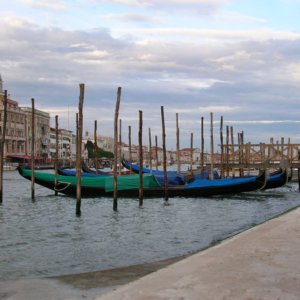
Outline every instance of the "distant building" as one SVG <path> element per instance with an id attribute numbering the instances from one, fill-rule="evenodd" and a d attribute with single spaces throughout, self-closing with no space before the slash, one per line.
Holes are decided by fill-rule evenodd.
<path id="1" fill-rule="evenodd" d="M 74 140 L 73 137 L 72 131 L 67 130 L 63 129 L 58 129 L 58 159 L 63 160 L 71 160 L 71 161 L 76 159 L 76 137 Z M 49 154 L 51 159 L 54 159 L 56 156 L 56 129 L 54 128 L 50 128 L 50 139 Z"/>
<path id="2" fill-rule="evenodd" d="M 24 113 L 18 105 L 16 101 L 9 99 L 7 101 L 7 117 L 5 137 L 4 150 L 4 158 L 8 155 L 25 155 L 26 143 L 26 136 L 25 131 L 26 117 Z M 0 133 L 2 137 L 3 132 L 4 124 L 3 125 L 4 117 L 4 106 L 3 104 L 4 96 L 0 94 Z"/>
<path id="3" fill-rule="evenodd" d="M 49 157 L 50 135 L 50 117 L 49 113 L 44 112 L 40 110 L 35 109 L 34 113 L 35 115 L 34 123 L 35 134 L 34 139 L 35 137 L 35 156 L 45 159 Z M 26 139 L 25 148 L 25 155 L 31 154 L 32 132 L 32 108 L 25 107 L 21 107 L 21 111 L 25 114 L 25 135 Z"/>
<path id="4" fill-rule="evenodd" d="M 32 132 L 31 120 L 32 118 L 32 108 L 20 107 L 17 101 L 12 100 L 8 94 L 7 105 L 7 118 L 4 149 L 4 158 L 12 157 L 19 158 L 25 158 L 31 154 Z M 49 151 L 49 144 L 50 116 L 48 113 L 35 109 L 35 156 L 41 158 L 47 158 Z M 0 135 L 3 135 L 4 103 L 4 98 L 3 81 L 0 74 Z"/>

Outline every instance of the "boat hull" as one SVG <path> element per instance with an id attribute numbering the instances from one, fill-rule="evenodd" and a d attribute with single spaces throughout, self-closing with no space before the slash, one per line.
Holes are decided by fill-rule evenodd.
<path id="1" fill-rule="evenodd" d="M 154 187 L 147 187 L 143 189 L 143 194 L 144 198 L 164 198 L 166 195 L 170 198 L 177 197 L 190 197 L 194 198 L 203 197 L 207 197 L 217 195 L 223 195 L 234 194 L 253 191 L 261 189 L 264 187 L 266 178 L 264 171 L 259 176 L 254 177 L 250 180 L 246 180 L 246 178 L 234 180 L 233 179 L 225 181 L 221 179 L 217 180 L 201 180 L 201 186 L 186 185 L 184 186 L 171 186 L 167 188 L 167 194 L 164 188 L 158 185 Z M 38 176 L 38 172 L 35 172 L 35 182 L 40 185 L 55 191 L 72 196 L 76 196 L 76 177 L 66 176 L 58 176 L 58 183 L 55 187 L 54 180 L 54 175 L 52 174 L 51 180 L 43 178 Z M 85 182 L 82 177 L 81 193 L 82 197 L 113 197 L 113 190 L 106 187 L 104 183 L 94 180 L 94 184 L 87 186 L 83 183 Z M 118 197 L 131 198 L 139 198 L 139 193 L 138 182 L 135 180 L 133 187 L 124 188 L 118 190 Z M 31 172 L 26 172 L 20 168 L 19 170 L 20 175 L 29 180 L 31 180 Z M 147 175 L 148 179 L 153 177 Z M 131 177 L 136 175 L 127 175 Z"/>

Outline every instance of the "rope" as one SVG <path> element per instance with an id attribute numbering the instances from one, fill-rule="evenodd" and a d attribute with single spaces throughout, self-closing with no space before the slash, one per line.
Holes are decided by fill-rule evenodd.
<path id="1" fill-rule="evenodd" d="M 68 188 L 71 184 L 72 183 L 63 182 L 61 182 L 57 184 L 57 186 L 55 186 L 54 187 L 54 191 L 59 192 L 63 191 Z M 66 184 L 66 186 L 61 188 L 62 189 L 58 189 L 57 187 L 59 184 Z"/>

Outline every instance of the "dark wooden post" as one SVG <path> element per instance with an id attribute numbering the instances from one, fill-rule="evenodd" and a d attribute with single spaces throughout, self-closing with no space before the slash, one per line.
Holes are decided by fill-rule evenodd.
<path id="1" fill-rule="evenodd" d="M 76 216 L 80 216 L 81 214 L 81 174 L 82 154 L 82 141 L 83 121 L 83 110 L 84 94 L 84 90 L 85 86 L 83 83 L 79 84 L 80 89 L 79 104 L 78 109 L 79 107 L 78 118 L 78 123 L 77 130 L 78 134 L 77 141 L 76 165 L 76 174 L 77 178 L 76 195 L 77 199 L 76 204 Z"/>
<path id="2" fill-rule="evenodd" d="M 281 159 L 284 159 L 284 137 L 281 137 Z"/>
<path id="3" fill-rule="evenodd" d="M 226 129 L 226 155 L 225 153 L 226 159 L 226 176 L 229 177 L 229 127 L 227 124 Z"/>
<path id="4" fill-rule="evenodd" d="M 193 175 L 193 133 L 191 133 L 190 138 L 190 171 L 192 177 Z"/>
<path id="5" fill-rule="evenodd" d="M 231 160 L 233 163 L 236 159 L 235 158 L 235 153 L 234 138 L 233 126 L 231 126 L 230 129 L 230 133 L 231 139 L 230 137 L 231 143 L 231 151 L 230 149 L 231 155 Z M 235 168 L 232 168 L 232 176 L 235 177 Z"/>
<path id="6" fill-rule="evenodd" d="M 119 119 L 119 144 L 118 149 L 119 151 L 118 156 L 119 160 L 118 158 L 119 168 L 119 175 L 121 175 L 122 165 L 122 137 L 122 121 L 123 120 Z"/>
<path id="7" fill-rule="evenodd" d="M 149 128 L 149 166 L 152 173 L 152 143 L 151 132 L 151 128 Z"/>
<path id="8" fill-rule="evenodd" d="M 97 120 L 95 120 L 94 123 L 94 163 L 96 171 L 97 174 L 99 172 L 98 168 L 99 170 L 98 161 L 98 153 L 97 136 Z"/>
<path id="9" fill-rule="evenodd" d="M 55 128 L 56 146 L 55 158 L 54 169 L 54 184 L 56 190 L 58 183 L 58 147 L 59 149 L 58 142 L 58 115 L 56 115 L 55 118 Z M 55 189 L 55 195 L 58 195 L 58 193 Z"/>
<path id="10" fill-rule="evenodd" d="M 201 169 L 201 176 L 204 176 L 204 117 L 201 117 L 201 155 L 200 159 Z"/>
<path id="11" fill-rule="evenodd" d="M 250 175 L 250 166 L 249 168 L 250 162 L 250 156 L 251 148 L 251 144 L 250 142 L 246 144 L 245 145 L 245 161 L 247 168 L 248 175 Z"/>
<path id="12" fill-rule="evenodd" d="M 268 155 L 269 158 L 274 155 L 274 149 L 275 151 L 274 144 L 274 138 L 272 137 L 271 136 L 270 141 L 271 146 L 268 148 L 270 149 Z"/>
<path id="13" fill-rule="evenodd" d="M 213 128 L 213 114 L 211 111 L 210 116 L 210 125 L 211 129 L 210 127 L 211 135 L 211 154 L 210 171 L 210 179 L 213 180 L 214 178 L 214 145 Z"/>
<path id="14" fill-rule="evenodd" d="M 3 202 L 3 162 L 4 156 L 5 138 L 6 132 L 7 114 L 7 90 L 5 90 L 4 93 L 4 99 L 3 103 L 4 109 L 3 114 L 3 124 L 1 140 L 0 151 L 0 204 L 4 203 Z"/>
<path id="15" fill-rule="evenodd" d="M 157 136 L 155 136 L 155 149 L 156 163 L 156 170 L 158 170 L 158 143 Z"/>
<path id="16" fill-rule="evenodd" d="M 35 180 L 34 175 L 35 163 L 34 159 L 35 153 L 35 115 L 35 105 L 33 97 L 31 100 L 32 104 L 32 110 L 31 127 L 32 131 L 31 140 L 31 199 L 34 200 L 35 198 Z"/>
<path id="17" fill-rule="evenodd" d="M 221 152 L 221 178 L 224 178 L 224 151 L 223 134 L 223 116 L 221 116 L 220 123 L 220 136 Z"/>
<path id="18" fill-rule="evenodd" d="M 143 205 L 143 146 L 142 139 L 143 121 L 143 115 L 142 111 L 139 111 L 139 131 L 138 135 L 139 145 L 139 207 L 142 207 Z"/>
<path id="19" fill-rule="evenodd" d="M 230 137 L 231 143 L 231 149 L 232 161 L 234 157 L 234 150 L 235 152 L 234 143 L 234 135 L 233 126 L 231 126 L 230 129 L 230 133 L 231 139 Z"/>
<path id="20" fill-rule="evenodd" d="M 292 159 L 291 143 L 291 141 L 290 136 L 288 139 L 288 154 L 287 155 L 289 163 L 291 163 Z"/>
<path id="21" fill-rule="evenodd" d="M 116 211 L 117 211 L 118 204 L 117 201 L 117 192 L 118 188 L 117 181 L 117 167 L 118 147 L 118 121 L 119 111 L 121 96 L 121 87 L 118 87 L 117 93 L 117 97 L 115 110 L 114 123 L 114 185 L 113 204 L 113 210 Z"/>
<path id="22" fill-rule="evenodd" d="M 238 133 L 238 147 L 239 161 L 238 159 L 239 163 L 239 175 L 241 178 L 242 174 L 242 170 L 241 166 L 242 160 L 241 156 L 242 158 L 241 153 L 241 133 Z"/>
<path id="23" fill-rule="evenodd" d="M 78 132 L 78 124 L 79 120 L 78 113 L 76 113 L 76 156 L 75 161 L 76 159 L 75 164 L 75 169 L 76 167 L 77 168 L 77 164 L 76 166 L 77 159 L 78 143 L 78 135 L 79 137 Z M 76 173 L 77 171 L 77 169 L 76 169 Z"/>
<path id="24" fill-rule="evenodd" d="M 180 173 L 180 135 L 179 122 L 178 113 L 176 113 L 176 152 L 177 168 L 177 173 Z"/>
<path id="25" fill-rule="evenodd" d="M 245 162 L 244 155 L 244 132 L 242 131 L 240 136 L 241 148 L 241 162 L 243 166 Z M 244 176 L 244 167 L 241 167 L 241 176 Z"/>
<path id="26" fill-rule="evenodd" d="M 165 127 L 164 112 L 164 108 L 165 107 L 161 106 L 161 110 L 162 126 L 162 135 L 163 153 L 163 162 L 164 180 L 164 186 L 165 200 L 167 203 L 168 199 L 168 184 L 167 165 L 166 148 L 166 138 Z"/>
<path id="27" fill-rule="evenodd" d="M 129 124 L 128 128 L 128 132 L 129 148 L 129 155 L 130 171 L 130 175 L 132 172 L 132 155 L 131 140 L 131 127 Z"/>

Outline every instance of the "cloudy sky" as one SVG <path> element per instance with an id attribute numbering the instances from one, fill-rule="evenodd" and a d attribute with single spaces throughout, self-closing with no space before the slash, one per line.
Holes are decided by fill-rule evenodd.
<path id="1" fill-rule="evenodd" d="M 244 130 L 245 142 L 269 142 L 271 137 L 277 140 L 291 138 L 292 143 L 300 143 L 300 0 L 113 0 L 0 0 L 0 73 L 10 96 L 24 106 L 31 106 L 31 98 L 35 99 L 36 107 L 49 112 L 54 126 L 54 116 L 58 114 L 60 127 L 74 129 L 79 95 L 79 83 L 85 83 L 84 118 L 84 129 L 93 132 L 94 120 L 98 120 L 98 133 L 113 136 L 113 122 L 117 88 L 122 86 L 122 96 L 120 110 L 123 140 L 127 140 L 128 126 L 132 126 L 133 141 L 137 141 L 137 131 L 139 110 L 143 110 L 144 140 L 148 144 L 148 127 L 161 142 L 161 105 L 165 111 L 167 147 L 175 149 L 175 135 L 176 113 L 179 113 L 181 147 L 189 146 L 190 132 L 194 133 L 194 146 L 200 146 L 200 128 L 201 116 L 205 121 L 206 149 L 209 145 L 210 127 L 210 112 L 213 112 L 215 139 L 219 138 L 220 117 L 224 117 L 224 126 L 233 126 L 235 134 Z"/>

